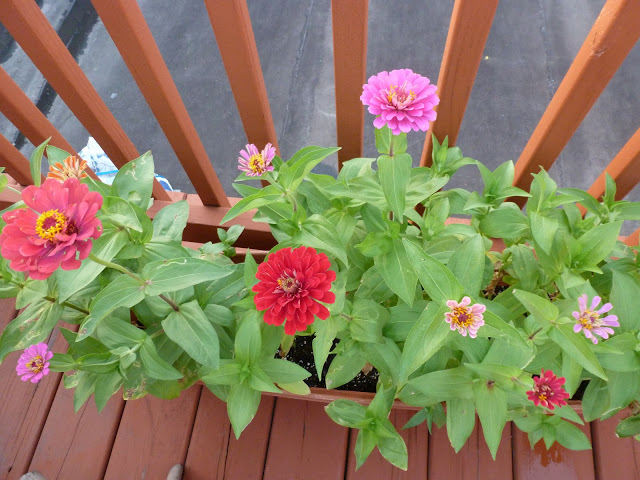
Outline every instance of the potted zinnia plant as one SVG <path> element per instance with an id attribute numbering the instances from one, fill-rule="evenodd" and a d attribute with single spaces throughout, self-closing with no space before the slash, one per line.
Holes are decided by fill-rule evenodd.
<path id="1" fill-rule="evenodd" d="M 476 411 L 491 453 L 495 456 L 505 423 L 510 420 L 529 435 L 532 446 L 542 439 L 548 448 L 556 441 L 571 449 L 589 448 L 589 441 L 574 424 L 583 422 L 567 399 L 581 397 L 584 420 L 604 419 L 630 407 L 630 415 L 618 425 L 619 436 L 640 435 L 640 316 L 640 273 L 637 252 L 618 240 L 623 221 L 640 219 L 640 204 L 614 200 L 616 186 L 609 178 L 602 202 L 577 189 L 560 189 L 544 170 L 535 175 L 529 193 L 512 186 L 515 167 L 508 161 L 493 171 L 434 137 L 433 166 L 414 168 L 407 150 L 406 132 L 428 129 L 439 101 L 430 80 L 405 69 L 371 76 L 360 99 L 375 116 L 377 158 L 357 158 L 346 162 L 336 178 L 312 173 L 314 167 L 338 149 L 307 146 L 284 162 L 271 146 L 248 145 L 240 154 L 236 190 L 244 197 L 230 209 L 223 223 L 245 212 L 256 210 L 255 221 L 268 223 L 278 244 L 259 265 L 249 251 L 242 263 L 231 262 L 240 227 L 219 231 L 220 242 L 191 249 L 180 244 L 189 209 L 184 200 L 161 209 L 152 222 L 145 212 L 151 201 L 153 161 L 148 153 L 121 168 L 111 187 L 84 176 L 81 163 L 58 149 L 42 144 L 31 157 L 35 183 L 21 191 L 22 200 L 2 214 L 0 294 L 16 297 L 16 307 L 24 309 L 0 336 L 0 360 L 10 351 L 25 349 L 16 370 L 25 381 L 36 382 L 50 371 L 65 371 L 64 385 L 75 390 L 76 409 L 93 394 L 99 410 L 116 391 L 133 400 L 147 394 L 170 399 L 199 380 L 227 404 L 230 421 L 237 437 L 254 417 L 263 392 L 308 395 L 311 387 L 370 391 L 373 399 L 365 406 L 346 395 L 325 407 L 329 416 L 339 424 L 360 430 L 355 447 L 358 467 L 376 447 L 393 465 L 407 469 L 407 447 L 387 417 L 395 400 L 415 407 L 417 413 L 406 426 L 445 424 L 452 445 L 459 450 L 474 429 Z M 485 184 L 482 192 L 443 188 L 463 165 L 477 168 Z M 70 346 L 66 353 L 50 353 L 43 342 L 60 321 L 77 326 L 77 330 L 60 328 Z M 40 185 L 40 163 L 45 147 L 53 173 Z M 526 214 L 509 199 L 526 197 Z M 260 189 L 244 183 L 257 177 L 268 184 Z"/>

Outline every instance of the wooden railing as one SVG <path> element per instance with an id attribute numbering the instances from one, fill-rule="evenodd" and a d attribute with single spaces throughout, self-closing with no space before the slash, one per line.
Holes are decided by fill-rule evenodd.
<path id="1" fill-rule="evenodd" d="M 191 209 L 185 240 L 199 242 L 216 239 L 216 227 L 235 199 L 227 197 L 137 3 L 133 0 L 91 0 L 94 6 L 193 185 L 198 195 L 187 195 Z M 549 169 L 570 139 L 640 36 L 640 3 L 636 0 L 607 0 L 571 66 L 539 122 L 516 164 L 515 185 L 521 188 L 529 187 L 532 173 L 542 167 Z M 118 167 L 140 154 L 64 45 L 35 2 L 24 0 L 1 0 L 0 20 L 73 113 Z M 278 144 L 248 10 L 245 0 L 204 0 L 241 119 L 249 142 L 262 146 L 266 143 Z M 438 83 L 441 101 L 432 130 L 441 141 L 448 134 L 450 146 L 455 144 L 499 0 L 455 0 Z M 337 141 L 342 148 L 338 158 L 339 166 L 348 159 L 363 155 L 364 109 L 358 100 L 366 77 L 368 0 L 332 0 Z M 73 153 L 72 147 L 20 89 L 4 70 L 0 69 L 0 110 L 34 145 L 51 136 L 51 144 Z M 622 199 L 640 180 L 640 133 L 639 129 L 603 171 L 588 192 L 598 198 L 604 193 L 604 176 L 607 171 L 618 183 L 617 198 Z M 24 185 L 30 182 L 28 161 L 5 137 L 0 135 L 0 163 L 15 180 Z M 265 225 L 251 222 L 251 214 L 235 219 L 246 227 L 238 246 L 267 249 L 275 243 Z M 153 191 L 156 201 L 151 212 L 185 195 L 169 195 L 156 181 Z M 421 165 L 430 163 L 431 141 L 430 133 L 425 138 Z M 12 194 L 0 194 L 0 209 L 16 199 Z M 640 230 L 626 239 L 631 246 L 637 244 Z"/>

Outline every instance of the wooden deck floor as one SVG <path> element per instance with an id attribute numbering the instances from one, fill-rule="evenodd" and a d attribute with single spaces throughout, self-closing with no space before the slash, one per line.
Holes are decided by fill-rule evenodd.
<path id="1" fill-rule="evenodd" d="M 280 479 L 284 480 L 381 479 L 483 479 L 500 480 L 569 479 L 640 480 L 640 444 L 630 439 L 617 439 L 614 434 L 615 422 L 609 421 L 582 427 L 593 443 L 592 451 L 573 452 L 555 446 L 547 453 L 540 443 L 533 452 L 529 449 L 527 437 L 509 424 L 505 428 L 496 463 L 492 460 L 480 432 L 474 432 L 464 448 L 456 456 L 443 429 L 428 435 L 425 425 L 402 433 L 409 448 L 409 471 L 403 472 L 394 468 L 375 451 L 362 468 L 356 472 L 353 451 L 356 433 L 333 423 L 326 415 L 320 403 L 263 396 L 257 416 L 238 441 L 234 439 L 226 413 L 226 407 L 205 388 L 196 385 L 174 400 L 164 401 L 149 397 L 125 403 L 121 398 L 113 398 L 99 416 L 92 399 L 76 415 L 73 411 L 73 392 L 62 387 L 60 374 L 50 374 L 37 385 L 21 382 L 15 373 L 15 363 L 21 353 L 13 352 L 0 367 L 0 479 L 18 479 L 27 471 L 39 471 L 49 480 L 137 479 L 164 480 L 170 468 L 177 463 L 185 465 L 185 479 Z M 0 300 L 0 329 L 14 316 L 12 300 Z M 390 416 L 394 424 L 402 427 L 413 413 L 394 410 Z M 64 340 L 54 335 L 49 342 L 54 348 L 64 349 Z"/>

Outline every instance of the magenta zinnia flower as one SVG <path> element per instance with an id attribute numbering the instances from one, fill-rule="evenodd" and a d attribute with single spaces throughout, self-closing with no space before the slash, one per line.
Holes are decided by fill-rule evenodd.
<path id="1" fill-rule="evenodd" d="M 534 381 L 534 385 L 533 390 L 526 392 L 529 400 L 534 402 L 536 406 L 541 405 L 551 410 L 555 409 L 554 405 L 562 406 L 567 404 L 566 400 L 570 396 L 562 386 L 566 380 L 564 377 L 557 378 L 552 371 L 547 371 L 541 370 L 541 377 L 533 377 Z"/>
<path id="2" fill-rule="evenodd" d="M 609 315 L 601 319 L 599 316 L 609 311 L 613 308 L 611 303 L 607 303 L 599 310 L 595 310 L 602 300 L 599 296 L 594 296 L 590 309 L 587 309 L 588 295 L 584 293 L 578 300 L 580 311 L 574 311 L 573 315 L 577 323 L 573 328 L 576 333 L 582 330 L 587 338 L 590 338 L 594 345 L 598 343 L 597 335 L 605 339 L 614 334 L 614 330 L 609 327 L 620 327 L 617 315 Z"/>
<path id="3" fill-rule="evenodd" d="M 265 310 L 264 319 L 266 323 L 279 326 L 285 322 L 285 334 L 294 335 L 296 331 L 303 331 L 314 322 L 315 316 L 323 320 L 329 318 L 329 310 L 318 302 L 335 303 L 335 295 L 330 291 L 332 282 L 336 279 L 336 273 L 330 269 L 330 263 L 326 255 L 322 253 L 318 254 L 315 249 L 303 246 L 295 249 L 285 248 L 270 254 L 267 261 L 259 265 L 256 277 L 259 281 L 252 289 L 257 293 L 254 299 L 257 310 Z"/>
<path id="4" fill-rule="evenodd" d="M 430 121 L 436 120 L 436 113 L 433 109 L 439 102 L 439 97 L 435 94 L 437 87 L 431 84 L 429 79 L 413 72 L 411 69 L 401 69 L 388 72 L 384 71 L 369 78 L 368 83 L 363 86 L 363 92 L 360 98 L 363 104 L 368 106 L 369 113 L 379 116 L 374 120 L 374 127 L 381 128 L 386 124 L 395 135 L 412 130 L 428 131 Z"/>
<path id="5" fill-rule="evenodd" d="M 270 164 L 275 155 L 275 148 L 269 142 L 260 153 L 255 144 L 246 144 L 246 150 L 241 150 L 238 160 L 238 169 L 245 172 L 249 176 L 260 176 L 267 171 L 273 171 L 274 167 Z"/>
<path id="6" fill-rule="evenodd" d="M 34 279 L 42 280 L 48 278 L 59 266 L 66 271 L 79 268 L 82 260 L 89 255 L 92 245 L 92 238 L 98 238 L 102 232 L 101 222 L 95 216 L 97 211 L 101 208 L 103 200 L 98 192 L 89 192 L 88 186 L 80 183 L 77 179 L 71 178 L 62 183 L 54 179 L 47 179 L 41 187 L 29 186 L 22 191 L 22 198 L 28 208 L 23 208 L 7 212 L 2 217 L 7 224 L 0 235 L 1 255 L 10 261 L 10 267 L 15 270 L 25 272 Z"/>
<path id="7" fill-rule="evenodd" d="M 39 382 L 41 378 L 49 373 L 49 360 L 53 357 L 53 353 L 49 351 L 47 343 L 39 343 L 26 348 L 18 361 L 16 371 L 23 381 L 29 380 L 33 383 Z"/>
<path id="8" fill-rule="evenodd" d="M 476 338 L 477 331 L 484 323 L 483 317 L 482 313 L 486 310 L 486 306 L 479 304 L 475 304 L 469 307 L 471 301 L 470 297 L 465 296 L 460 303 L 450 300 L 446 302 L 451 311 L 445 313 L 445 321 L 451 325 L 451 330 L 457 330 L 461 335 L 466 336 L 467 332 L 471 338 Z"/>

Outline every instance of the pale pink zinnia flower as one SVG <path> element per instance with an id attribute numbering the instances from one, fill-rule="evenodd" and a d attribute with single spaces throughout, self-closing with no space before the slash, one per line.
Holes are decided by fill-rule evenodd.
<path id="1" fill-rule="evenodd" d="M 614 330 L 609 327 L 620 327 L 617 315 L 609 315 L 601 319 L 599 316 L 609 311 L 613 308 L 611 303 L 607 303 L 599 310 L 595 310 L 602 300 L 599 296 L 594 296 L 590 309 L 587 309 L 588 295 L 584 293 L 578 300 L 580 311 L 574 311 L 573 315 L 577 323 L 573 328 L 576 333 L 582 330 L 587 338 L 590 338 L 594 344 L 598 343 L 597 335 L 605 339 L 614 334 Z"/>
<path id="2" fill-rule="evenodd" d="M 26 348 L 18 361 L 16 372 L 20 376 L 22 381 L 26 381 L 30 380 L 33 384 L 39 382 L 41 378 L 49 373 L 49 360 L 53 357 L 53 353 L 49 351 L 47 343 L 39 343 Z"/>
<path id="3" fill-rule="evenodd" d="M 87 258 L 91 250 L 93 238 L 98 238 L 102 232 L 101 221 L 95 217 L 103 202 L 102 196 L 96 192 L 89 192 L 88 186 L 80 183 L 76 178 L 70 178 L 63 183 L 53 179 L 47 179 L 41 187 L 29 186 L 22 191 L 22 199 L 28 208 L 22 208 L 7 212 L 2 217 L 7 224 L 0 235 L 0 252 L 4 258 L 10 260 L 10 269 L 26 272 L 31 277 L 38 280 L 46 279 L 59 267 L 66 271 L 79 268 L 83 259 Z"/>
<path id="4" fill-rule="evenodd" d="M 479 304 L 470 305 L 471 301 L 470 297 L 465 296 L 460 303 L 450 300 L 446 302 L 451 311 L 445 313 L 445 321 L 451 325 L 451 330 L 456 330 L 465 337 L 468 333 L 471 338 L 476 338 L 477 330 L 484 325 L 483 314 L 486 310 L 486 306 Z"/>
<path id="5" fill-rule="evenodd" d="M 245 172 L 249 176 L 260 176 L 267 171 L 273 171 L 274 167 L 271 164 L 276 152 L 275 148 L 269 142 L 260 153 L 255 144 L 246 144 L 246 150 L 241 150 L 238 160 L 238 169 Z"/>
<path id="6" fill-rule="evenodd" d="M 563 387 L 566 380 L 564 377 L 557 378 L 552 371 L 547 371 L 541 370 L 541 377 L 533 377 L 534 381 L 534 385 L 533 390 L 526 392 L 529 400 L 534 402 L 536 406 L 540 405 L 554 411 L 554 405 L 562 406 L 567 404 L 566 400 L 570 396 Z"/>
<path id="7" fill-rule="evenodd" d="M 426 132 L 429 128 L 429 122 L 436 120 L 436 113 L 433 109 L 439 102 L 439 97 L 435 94 L 437 87 L 431 84 L 429 79 L 413 72 L 411 69 L 401 69 L 388 72 L 384 71 L 369 78 L 368 83 L 363 86 L 363 92 L 360 98 L 363 104 L 368 106 L 369 113 L 378 116 L 374 121 L 374 127 L 381 128 L 386 124 L 395 135 L 412 130 L 416 131 L 420 130 Z"/>

